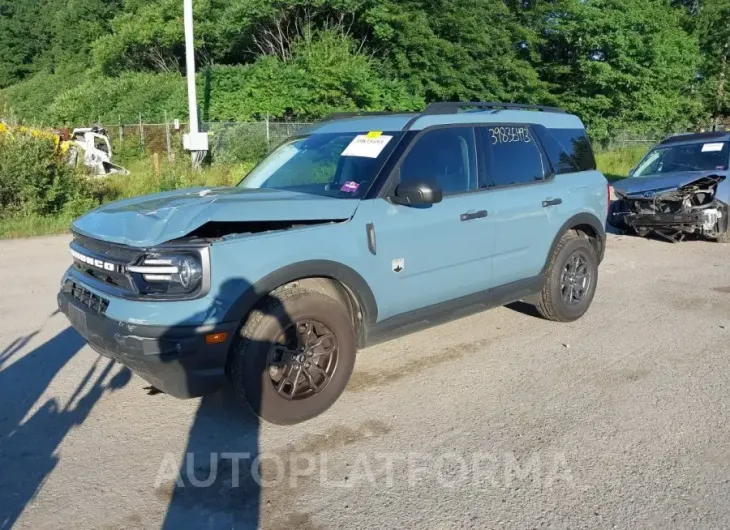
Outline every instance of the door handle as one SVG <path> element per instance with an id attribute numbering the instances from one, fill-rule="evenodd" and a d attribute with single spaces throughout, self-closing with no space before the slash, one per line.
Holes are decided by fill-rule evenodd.
<path id="1" fill-rule="evenodd" d="M 475 219 L 484 218 L 488 217 L 488 212 L 485 210 L 481 210 L 479 211 L 462 213 L 460 216 L 460 221 L 467 221 Z"/>
<path id="2" fill-rule="evenodd" d="M 553 198 L 549 198 L 543 201 L 542 202 L 542 207 L 548 207 L 562 204 L 562 200 L 561 198 L 551 199 Z"/>

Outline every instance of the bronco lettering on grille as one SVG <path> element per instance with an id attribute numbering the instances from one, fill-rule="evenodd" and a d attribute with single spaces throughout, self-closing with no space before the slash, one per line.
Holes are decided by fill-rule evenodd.
<path id="1" fill-rule="evenodd" d="M 114 263 L 108 262 L 91 257 L 83 254 L 73 249 L 70 250 L 70 251 L 73 258 L 78 261 L 85 264 L 104 270 L 112 272 L 122 272 L 122 266 Z"/>

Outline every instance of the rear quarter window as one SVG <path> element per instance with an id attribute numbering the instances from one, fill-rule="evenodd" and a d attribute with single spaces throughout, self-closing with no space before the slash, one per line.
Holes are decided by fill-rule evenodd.
<path id="1" fill-rule="evenodd" d="M 480 187 L 492 187 L 525 184 L 542 181 L 545 177 L 547 164 L 537 144 L 529 126 L 522 124 L 512 124 L 490 126 L 482 128 L 482 139 L 486 162 L 486 182 Z"/>
<path id="2" fill-rule="evenodd" d="M 584 129 L 549 129 L 542 126 L 535 126 L 534 129 L 554 169 L 557 174 L 592 170 L 596 170 L 596 164 L 590 141 Z"/>

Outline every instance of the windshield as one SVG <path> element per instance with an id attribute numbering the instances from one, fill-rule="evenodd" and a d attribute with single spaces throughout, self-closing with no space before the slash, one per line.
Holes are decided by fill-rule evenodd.
<path id="1" fill-rule="evenodd" d="M 382 132 L 371 132 L 367 133 L 338 133 L 316 134 L 295 138 L 286 142 L 275 150 L 237 185 L 243 188 L 259 188 L 285 190 L 343 198 L 361 198 L 366 192 L 384 161 L 395 146 L 400 133 Z"/>
<path id="2" fill-rule="evenodd" d="M 654 148 L 642 161 L 631 176 L 635 177 L 683 171 L 705 171 L 728 170 L 728 142 L 711 142 L 709 143 L 697 143 Z"/>

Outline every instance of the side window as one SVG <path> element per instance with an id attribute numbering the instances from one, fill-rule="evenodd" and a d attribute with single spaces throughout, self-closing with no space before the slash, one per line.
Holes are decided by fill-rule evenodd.
<path id="1" fill-rule="evenodd" d="M 577 171 L 587 171 L 596 169 L 596 164 L 591 145 L 586 133 L 584 129 L 546 129 L 542 130 L 538 127 L 538 134 L 549 155 L 550 151 L 548 145 L 554 142 L 558 144 L 563 153 L 558 158 L 564 160 L 569 157 L 577 167 Z M 554 165 L 558 165 L 555 161 L 551 154 L 551 159 Z M 555 170 L 559 173 L 558 166 Z"/>
<path id="2" fill-rule="evenodd" d="M 483 187 L 499 186 L 521 184 L 539 181 L 544 179 L 546 172 L 546 163 L 529 127 L 525 125 L 511 125 L 509 126 L 490 126 L 484 128 L 483 141 L 485 145 L 487 172 L 487 182 L 482 184 Z"/>
<path id="3" fill-rule="evenodd" d="M 476 178 L 477 174 L 475 150 L 474 131 L 472 127 L 449 127 L 427 131 L 418 139 L 413 147 L 406 156 L 400 168 L 400 182 L 405 182 L 428 179 L 439 185 L 445 194 L 451 194 L 463 192 L 476 188 Z"/>
<path id="4" fill-rule="evenodd" d="M 575 159 L 560 143 L 546 127 L 537 125 L 532 128 L 535 135 L 540 141 L 545 152 L 556 174 L 572 173 L 581 171 Z"/>

